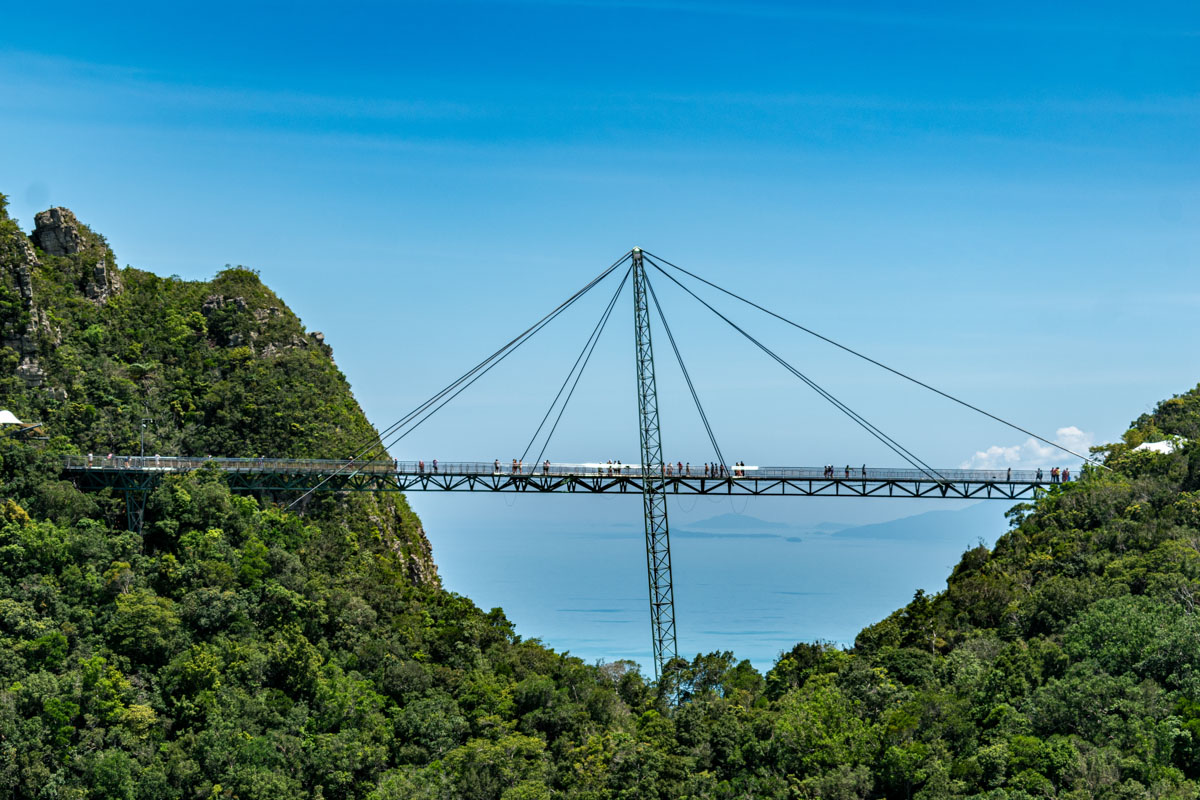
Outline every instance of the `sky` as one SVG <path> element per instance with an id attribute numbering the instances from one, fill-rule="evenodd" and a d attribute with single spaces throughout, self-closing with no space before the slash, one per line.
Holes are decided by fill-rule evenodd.
<path id="1" fill-rule="evenodd" d="M 108 238 L 122 265 L 204 280 L 229 263 L 253 267 L 313 330 L 322 330 L 369 417 L 385 427 L 554 307 L 633 246 L 640 246 L 853 348 L 1074 450 L 1117 438 L 1133 418 L 1200 380 L 1197 266 L 1200 238 L 1200 7 L 1193 3 L 895 3 L 459 2 L 413 3 L 63 3 L 6 7 L 0 35 L 0 188 L 27 229 L 37 210 L 63 204 Z M 666 280 L 651 276 L 726 459 L 755 464 L 892 464 L 898 459 Z M 722 300 L 723 312 L 933 466 L 1051 466 L 1070 460 L 1023 434 L 965 410 L 751 310 Z M 393 450 L 398 458 L 507 460 L 521 453 L 615 288 L 616 275 Z M 638 460 L 631 304 L 627 287 L 546 455 L 559 461 Z M 656 339 L 665 455 L 695 464 L 713 456 L 661 330 Z M 928 511 L 925 503 L 759 503 L 733 510 L 791 524 L 876 522 Z M 438 552 L 437 530 L 479 531 L 508 510 L 501 497 L 412 497 Z M 600 498 L 571 507 L 523 504 L 529 519 L 552 525 L 626 522 L 631 510 Z"/>

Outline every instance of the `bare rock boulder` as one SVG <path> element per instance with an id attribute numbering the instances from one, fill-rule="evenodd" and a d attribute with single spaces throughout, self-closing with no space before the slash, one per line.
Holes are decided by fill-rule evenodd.
<path id="1" fill-rule="evenodd" d="M 49 255 L 60 256 L 68 256 L 78 253 L 87 245 L 80 224 L 74 214 L 68 208 L 55 207 L 35 214 L 35 228 L 31 236 L 37 246 Z"/>

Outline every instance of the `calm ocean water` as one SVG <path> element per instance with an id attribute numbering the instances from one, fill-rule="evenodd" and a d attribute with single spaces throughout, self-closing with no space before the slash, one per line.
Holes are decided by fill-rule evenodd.
<path id="1" fill-rule="evenodd" d="M 861 628 L 881 619 L 910 600 L 915 590 L 938 591 L 964 550 L 983 540 L 989 545 L 1007 528 L 1002 512 L 1012 504 L 982 503 L 962 510 L 929 512 L 892 522 L 833 531 L 831 524 L 817 530 L 732 515 L 672 525 L 672 550 L 678 636 L 680 655 L 729 649 L 765 672 L 779 654 L 799 641 L 828 640 L 849 645 Z M 632 659 L 649 668 L 650 660 L 645 551 L 641 527 L 586 522 L 518 521 L 502 512 L 489 524 L 439 521 L 436 514 L 424 518 L 445 587 L 470 598 L 485 609 L 501 605 L 520 634 L 590 661 Z"/>

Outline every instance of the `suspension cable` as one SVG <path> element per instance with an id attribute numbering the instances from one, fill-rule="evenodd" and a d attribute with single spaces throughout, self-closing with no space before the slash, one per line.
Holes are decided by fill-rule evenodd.
<path id="1" fill-rule="evenodd" d="M 950 394 L 855 350 L 781 315 L 662 258 L 653 256 L 663 263 L 711 287 L 760 311 L 827 343 L 954 402 L 1057 449 L 1096 465 L 1109 469 L 1104 464 L 1090 457 L 1074 451 Z"/>
<path id="2" fill-rule="evenodd" d="M 632 255 L 629 251 L 550 312 L 467 372 L 409 412 L 399 420 L 367 440 L 355 450 L 347 464 L 341 465 L 333 472 L 288 505 L 287 509 L 292 508 L 334 477 L 342 474 L 353 465 L 350 478 L 362 471 L 363 466 L 378 457 L 374 455 L 365 460 L 359 460 L 361 456 L 381 446 L 381 451 L 385 454 L 390 444 L 384 444 L 385 438 L 394 434 L 452 391 L 452 395 L 419 421 L 407 432 L 394 439 L 391 445 L 403 438 L 467 387 L 535 335 L 554 319 L 592 289 Z"/>
<path id="3" fill-rule="evenodd" d="M 932 479 L 942 483 L 949 483 L 947 479 L 902 445 L 863 417 L 775 353 L 660 267 L 654 260 L 648 259 L 660 272 L 741 334 L 774 360 L 799 379 L 890 449 L 915 468 L 925 473 Z"/>
<path id="4" fill-rule="evenodd" d="M 558 426 L 580 380 L 605 328 L 617 301 L 632 271 L 632 267 L 627 272 L 612 299 L 599 327 L 599 332 L 592 344 L 574 381 L 540 450 L 536 462 L 540 463 Z"/>
<path id="5" fill-rule="evenodd" d="M 658 314 L 673 350 L 697 409 L 720 465 L 727 466 L 708 419 L 694 386 L 673 335 L 652 285 L 647 275 L 646 284 Z"/>
<path id="6" fill-rule="evenodd" d="M 435 407 L 428 411 L 405 431 L 394 436 L 384 446 L 385 450 L 394 446 L 413 432 L 437 412 L 514 352 L 534 334 L 530 336 L 510 349 L 482 370 Z M 551 319 L 547 319 L 533 333 L 540 331 Z"/>
<path id="7" fill-rule="evenodd" d="M 592 345 L 605 323 L 623 288 L 628 277 L 628 270 L 602 313 L 600 319 L 594 327 L 557 393 L 522 454 L 519 460 L 523 462 L 556 406 L 572 377 Z"/>
<path id="8" fill-rule="evenodd" d="M 453 390 L 476 373 L 487 366 L 511 348 L 515 349 L 539 331 L 548 323 L 602 281 L 621 264 L 632 256 L 628 252 L 557 307 L 470 370 L 400 419 L 369 440 L 355 454 L 355 459 L 377 445 Z"/>

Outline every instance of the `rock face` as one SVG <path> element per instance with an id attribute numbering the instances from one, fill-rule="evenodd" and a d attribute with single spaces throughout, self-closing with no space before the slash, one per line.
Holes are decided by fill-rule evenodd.
<path id="1" fill-rule="evenodd" d="M 44 388 L 57 394 L 64 390 L 45 386 L 46 374 L 38 357 L 46 355 L 42 348 L 53 348 L 61 342 L 61 335 L 38 299 L 38 286 L 49 277 L 54 282 L 65 280 L 95 304 L 102 305 L 122 288 L 120 273 L 115 264 L 115 257 L 102 236 L 95 234 L 68 209 L 57 207 L 36 214 L 34 231 L 27 238 L 3 212 L 0 216 L 0 279 L 19 299 L 19 307 L 14 303 L 0 321 L 0 345 L 15 352 L 17 361 L 13 372 L 28 386 Z M 35 247 L 45 255 L 41 258 Z"/>
<path id="2" fill-rule="evenodd" d="M 16 352 L 18 359 L 14 373 L 30 387 L 40 386 L 44 380 L 45 374 L 37 358 L 39 347 L 35 332 L 47 324 L 46 316 L 35 306 L 32 274 L 34 269 L 41 265 L 32 246 L 26 238 L 14 230 L 11 235 L 4 235 L 4 241 L 0 243 L 0 268 L 4 273 L 5 284 L 11 282 L 20 299 L 21 313 L 5 318 L 0 326 L 0 344 Z"/>
<path id="3" fill-rule="evenodd" d="M 103 238 L 93 233 L 68 209 L 60 206 L 35 214 L 35 228 L 31 236 L 33 243 L 48 255 L 68 258 L 74 268 L 76 281 L 87 298 L 102 305 L 113 295 L 121 291 L 120 273 L 116 267 L 114 258 Z"/>
<path id="4" fill-rule="evenodd" d="M 70 210 L 62 207 L 55 207 L 39 213 L 35 214 L 35 229 L 31 235 L 35 244 L 49 255 L 60 256 L 74 255 L 84 249 L 84 238 L 78 220 Z"/>

